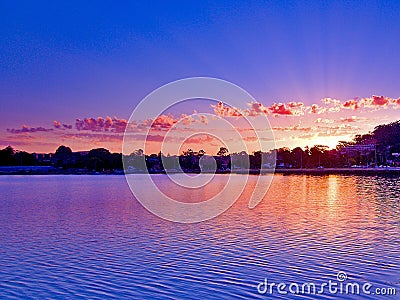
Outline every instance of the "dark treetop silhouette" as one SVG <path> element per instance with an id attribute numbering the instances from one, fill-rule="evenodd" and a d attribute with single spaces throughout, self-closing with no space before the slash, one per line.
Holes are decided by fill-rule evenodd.
<path id="1" fill-rule="evenodd" d="M 276 164 L 268 165 L 267 168 L 288 169 L 342 168 L 351 167 L 372 167 L 385 166 L 400 167 L 400 120 L 392 123 L 378 126 L 371 132 L 363 135 L 356 135 L 352 141 L 340 141 L 335 150 L 323 145 L 315 145 L 310 148 L 308 146 L 303 149 L 299 147 L 291 149 L 285 147 L 266 152 L 256 151 L 250 154 L 243 151 L 239 153 L 230 153 L 225 147 L 221 147 L 214 157 L 217 172 L 227 172 L 244 169 L 259 170 L 261 166 L 262 156 L 276 156 Z M 67 146 L 59 146 L 55 153 L 44 154 L 30 153 L 23 151 L 17 151 L 9 146 L 0 151 L 0 166 L 51 166 L 53 172 L 58 173 L 68 172 L 75 173 L 102 172 L 107 173 L 114 172 L 123 172 L 122 153 L 110 153 L 107 149 L 99 148 L 88 151 L 74 152 Z M 179 156 L 166 156 L 162 153 L 146 155 L 141 148 L 124 157 L 134 171 L 139 172 L 149 171 L 155 173 L 160 173 L 166 170 L 176 170 L 180 168 L 185 172 L 198 172 L 202 169 L 206 171 L 212 169 L 211 161 L 205 158 L 210 157 L 202 148 L 197 152 L 191 149 L 186 150 Z M 11 169 L 2 173 L 11 173 Z M 204 156 L 201 164 L 200 158 Z"/>

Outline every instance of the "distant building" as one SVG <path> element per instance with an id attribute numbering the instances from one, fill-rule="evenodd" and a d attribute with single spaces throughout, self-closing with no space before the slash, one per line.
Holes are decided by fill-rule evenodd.
<path id="1" fill-rule="evenodd" d="M 358 165 L 369 166 L 390 165 L 394 165 L 398 162 L 399 156 L 396 156 L 397 153 L 390 153 L 390 146 L 384 146 L 374 143 L 367 144 L 351 145 L 345 147 L 338 152 L 345 157 L 347 161 L 349 166 L 354 164 Z"/>
<path id="2" fill-rule="evenodd" d="M 52 162 L 53 156 L 55 154 L 51 153 L 32 153 L 32 154 L 35 158 L 36 159 L 38 164 L 43 165 L 51 165 L 53 161 Z"/>

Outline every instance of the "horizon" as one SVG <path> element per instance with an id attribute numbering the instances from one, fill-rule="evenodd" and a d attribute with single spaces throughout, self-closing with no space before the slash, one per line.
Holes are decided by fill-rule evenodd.
<path id="1" fill-rule="evenodd" d="M 54 154 L 60 146 L 64 146 L 70 148 L 74 152 L 87 152 L 94 149 L 104 148 L 112 153 L 122 153 L 122 146 L 120 151 L 114 151 L 106 147 L 99 146 L 88 149 L 81 149 L 77 150 L 73 148 L 66 144 L 59 144 L 53 151 L 43 152 L 30 151 L 23 149 L 15 147 L 11 144 L 1 148 L 12 147 L 16 151 L 29 152 L 33 154 Z M 354 134 L 351 139 L 347 140 L 338 140 L 338 143 L 333 147 L 323 144 L 312 144 L 303 146 L 297 145 L 292 145 L 291 147 L 283 145 L 282 146 L 269 149 L 266 151 L 271 151 L 280 149 L 285 148 L 292 150 L 296 148 L 301 148 L 303 151 L 307 148 L 311 148 L 317 146 L 326 146 L 328 151 L 337 149 L 341 142 L 353 143 L 355 138 L 358 134 Z M 191 148 L 195 153 L 205 148 L 195 148 L 189 145 L 184 146 L 184 142 L 180 147 L 180 152 L 176 153 L 163 152 L 161 148 L 155 151 L 151 152 L 144 153 L 144 155 L 149 155 L 161 153 L 164 155 L 178 156 L 183 155 L 183 152 Z M 246 149 L 240 149 L 236 151 L 229 151 L 230 154 L 243 152 L 243 151 L 249 154 L 260 151 L 262 150 L 257 149 L 247 152 Z M 216 146 L 217 150 L 216 149 L 215 154 L 205 151 L 205 155 L 216 155 L 220 147 L 224 147 L 226 146 L 222 143 Z M 400 119 L 389 123 L 382 124 L 378 124 L 377 126 L 386 125 L 400 121 Z M 373 133 L 372 131 L 360 133 L 362 135 Z M 129 153 L 124 153 L 124 155 L 129 155 L 133 153 L 131 152 Z M 137 148 L 133 150 L 137 150 L 141 148 Z"/>

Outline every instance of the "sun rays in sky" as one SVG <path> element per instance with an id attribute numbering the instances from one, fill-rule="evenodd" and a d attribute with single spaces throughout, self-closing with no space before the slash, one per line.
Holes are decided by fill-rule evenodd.
<path id="1" fill-rule="evenodd" d="M 18 128 L 8 128 L 7 133 L 2 141 L 3 146 L 12 145 L 25 150 L 39 152 L 52 152 L 61 144 L 69 146 L 75 150 L 86 150 L 96 147 L 104 147 L 116 152 L 121 152 L 122 140 L 126 127 L 140 140 L 147 134 L 147 152 L 156 153 L 162 150 L 166 154 L 179 154 L 183 148 L 202 149 L 211 154 L 215 154 L 221 146 L 225 146 L 223 141 L 229 141 L 231 153 L 245 150 L 249 152 L 260 150 L 259 141 L 254 134 L 254 128 L 258 131 L 272 132 L 276 147 L 286 147 L 326 145 L 333 149 L 339 141 L 352 139 L 355 134 L 371 131 L 376 125 L 395 121 L 400 107 L 400 99 L 380 96 L 363 97 L 344 100 L 328 98 L 321 99 L 319 103 L 308 105 L 298 101 L 270 104 L 255 102 L 241 108 L 228 106 L 221 102 L 207 100 L 201 101 L 196 100 L 196 111 L 190 103 L 172 108 L 153 118 L 130 121 L 116 117 L 78 118 L 73 122 L 54 120 L 52 124 L 42 124 L 35 126 L 22 125 Z M 230 123 L 232 128 L 222 128 L 221 119 Z M 245 140 L 246 148 L 234 140 Z M 260 116 L 267 116 L 269 124 L 262 121 Z M 149 133 L 144 132 L 144 128 L 151 125 Z M 245 120 L 251 119 L 251 127 Z M 234 136 L 237 131 L 241 136 Z"/>

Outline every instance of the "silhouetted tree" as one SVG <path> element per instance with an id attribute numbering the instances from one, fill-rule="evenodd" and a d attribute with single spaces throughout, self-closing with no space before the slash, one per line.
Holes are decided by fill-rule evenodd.
<path id="1" fill-rule="evenodd" d="M 96 148 L 98 149 L 94 149 L 90 150 L 86 158 L 86 168 L 93 170 L 99 171 L 104 170 L 110 170 L 112 165 L 111 164 L 112 156 L 109 150 L 102 148 Z"/>
<path id="2" fill-rule="evenodd" d="M 64 168 L 70 167 L 71 163 L 72 151 L 70 148 L 63 145 L 62 145 L 58 147 L 53 157 L 53 161 L 54 165 L 60 167 L 60 166 Z"/>
<path id="3" fill-rule="evenodd" d="M 16 151 L 14 155 L 14 159 L 16 163 L 16 165 L 27 166 L 37 165 L 36 164 L 36 158 L 31 154 L 27 152 L 23 151 Z"/>
<path id="4" fill-rule="evenodd" d="M 14 156 L 15 152 L 13 148 L 10 146 L 9 146 L 1 150 L 0 151 L 0 165 L 7 166 L 15 165 L 16 162 Z"/>
<path id="5" fill-rule="evenodd" d="M 296 168 L 301 168 L 304 166 L 305 160 L 304 162 L 305 157 L 304 152 L 301 147 L 295 147 L 291 152 L 291 164 Z"/>
<path id="6" fill-rule="evenodd" d="M 229 154 L 229 150 L 225 147 L 220 147 L 219 151 L 217 152 L 217 156 L 225 156 Z"/>

